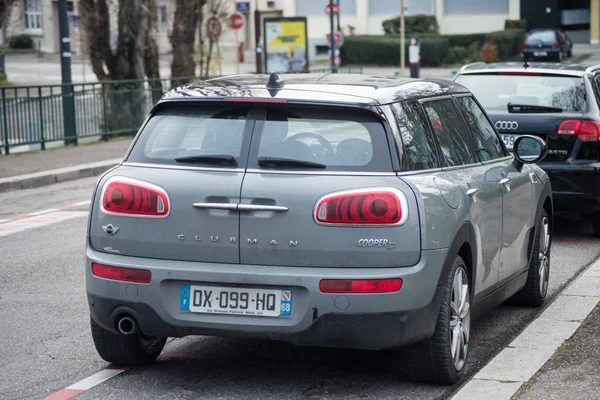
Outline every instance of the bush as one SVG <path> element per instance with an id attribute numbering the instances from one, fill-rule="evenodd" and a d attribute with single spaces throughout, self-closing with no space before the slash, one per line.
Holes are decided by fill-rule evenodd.
<path id="1" fill-rule="evenodd" d="M 405 16 L 405 31 L 407 36 L 425 34 L 439 34 L 439 26 L 435 17 L 436 16 L 424 15 Z M 386 36 L 400 36 L 400 17 L 396 17 L 394 18 L 383 21 L 382 25 Z"/>
<path id="2" fill-rule="evenodd" d="M 467 56 L 467 51 L 465 47 L 461 46 L 453 46 L 449 48 L 448 52 L 444 61 L 445 64 L 462 64 L 466 62 Z"/>
<path id="3" fill-rule="evenodd" d="M 497 58 L 501 61 L 509 60 L 512 57 L 521 53 L 523 44 L 525 37 L 525 31 L 521 29 L 511 29 L 502 31 L 492 32 L 487 35 L 486 42 L 494 41 L 497 45 L 498 54 Z"/>
<path id="4" fill-rule="evenodd" d="M 527 22 L 528 21 L 520 19 L 522 20 L 505 20 L 505 30 L 512 29 L 521 29 L 526 31 L 527 29 Z"/>
<path id="5" fill-rule="evenodd" d="M 400 65 L 400 47 L 398 37 L 382 36 L 353 36 L 351 37 L 346 37 L 345 42 L 340 51 L 340 55 L 344 64 L 385 65 Z M 437 37 L 425 37 L 421 39 L 420 46 L 421 65 L 427 67 L 440 66 L 444 61 L 448 53 L 449 45 L 449 40 L 441 35 Z M 408 64 L 408 41 L 407 39 L 405 52 L 406 58 Z"/>
<path id="6" fill-rule="evenodd" d="M 475 42 L 484 43 L 487 38 L 487 34 L 483 33 L 477 33 L 473 34 L 465 34 L 443 35 L 449 39 L 451 47 L 459 47 L 468 48 L 471 44 Z"/>
<path id="7" fill-rule="evenodd" d="M 21 34 L 23 35 L 18 35 L 9 37 L 8 39 L 9 47 L 13 49 L 32 49 L 33 47 L 33 41 L 31 37 L 27 35 Z"/>

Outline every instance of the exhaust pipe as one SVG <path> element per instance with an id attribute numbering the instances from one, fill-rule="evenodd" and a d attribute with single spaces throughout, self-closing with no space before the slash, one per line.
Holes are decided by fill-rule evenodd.
<path id="1" fill-rule="evenodd" d="M 130 335 L 138 332 L 139 328 L 136 322 L 132 317 L 128 316 L 124 316 L 119 319 L 117 326 L 120 333 L 126 335 Z"/>

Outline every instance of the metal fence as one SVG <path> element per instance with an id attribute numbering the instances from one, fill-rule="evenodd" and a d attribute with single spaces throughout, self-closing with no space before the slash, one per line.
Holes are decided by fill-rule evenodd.
<path id="1" fill-rule="evenodd" d="M 61 85 L 9 87 L 0 88 L 1 101 L 0 120 L 0 149 L 4 148 L 4 154 L 9 154 L 11 147 L 26 145 L 38 145 L 41 150 L 45 149 L 47 143 L 57 141 L 76 144 L 80 138 L 100 137 L 107 141 L 111 136 L 135 134 L 151 108 L 165 92 L 171 89 L 173 83 L 178 84 L 200 78 L 170 78 L 138 81 L 108 81 L 74 84 L 72 92 L 67 90 Z M 346 73 L 362 73 L 362 67 L 350 67 L 339 70 Z M 328 69 L 310 71 L 318 73 L 331 71 Z"/>

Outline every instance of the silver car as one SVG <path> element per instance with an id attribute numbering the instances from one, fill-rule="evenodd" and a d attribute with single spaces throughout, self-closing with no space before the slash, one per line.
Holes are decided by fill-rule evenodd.
<path id="1" fill-rule="evenodd" d="M 410 80 L 356 74 L 231 76 L 187 85 L 169 91 L 151 111 L 121 163 L 100 178 L 94 191 L 87 234 L 86 282 L 94 343 L 101 358 L 120 365 L 141 365 L 155 361 L 169 336 L 205 335 L 271 339 L 300 345 L 340 347 L 375 350 L 404 348 L 407 354 L 402 360 L 414 380 L 450 384 L 461 378 L 467 360 L 471 322 L 481 313 L 507 300 L 525 306 L 540 306 L 546 297 L 549 275 L 553 206 L 548 176 L 534 164 L 547 154 L 546 142 L 532 136 L 519 136 L 511 155 L 478 102 L 464 86 L 446 80 Z"/>

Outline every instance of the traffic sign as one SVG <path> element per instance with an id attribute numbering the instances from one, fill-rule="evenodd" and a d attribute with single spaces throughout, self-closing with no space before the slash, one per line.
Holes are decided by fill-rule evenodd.
<path id="1" fill-rule="evenodd" d="M 207 35 L 209 38 L 214 39 L 218 38 L 221 35 L 222 31 L 222 26 L 220 22 L 217 17 L 213 16 L 211 16 L 207 21 L 206 25 Z"/>
<path id="2" fill-rule="evenodd" d="M 234 30 L 238 30 L 242 28 L 245 24 L 246 20 L 245 16 L 240 12 L 237 12 L 233 14 L 228 18 L 228 24 L 230 28 Z"/>
<path id="3" fill-rule="evenodd" d="M 338 56 L 336 56 L 334 60 L 335 64 L 334 66 L 336 67 L 340 67 L 341 65 L 341 58 Z M 332 65 L 332 61 L 331 56 L 329 60 L 330 65 Z"/>
<path id="4" fill-rule="evenodd" d="M 335 56 L 339 56 L 340 54 L 340 49 L 337 49 L 336 47 L 335 52 Z M 328 49 L 328 55 L 330 58 L 332 53 L 331 49 Z"/>
<path id="5" fill-rule="evenodd" d="M 339 31 L 338 31 L 334 33 L 334 40 L 335 46 L 341 46 L 343 43 L 343 36 L 341 32 Z M 328 45 L 331 41 L 331 34 L 327 33 L 326 35 Z"/>
<path id="6" fill-rule="evenodd" d="M 236 4 L 236 8 L 238 12 L 246 13 L 250 13 L 250 2 L 246 1 L 242 2 L 237 2 Z"/>
<path id="7" fill-rule="evenodd" d="M 334 15 L 338 15 L 339 11 L 339 7 L 338 4 L 333 4 L 333 9 Z M 326 15 L 330 16 L 330 4 L 327 4 L 325 7 L 325 11 Z"/>

